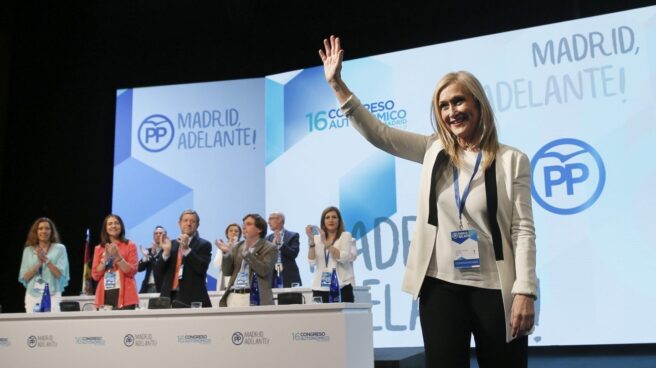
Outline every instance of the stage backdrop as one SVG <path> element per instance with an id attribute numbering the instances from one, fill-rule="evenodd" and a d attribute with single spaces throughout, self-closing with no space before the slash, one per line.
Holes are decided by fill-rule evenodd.
<path id="1" fill-rule="evenodd" d="M 448 71 L 469 70 L 482 81 L 495 110 L 501 141 L 525 152 L 531 160 L 533 205 L 537 236 L 537 268 L 540 292 L 536 330 L 529 341 L 533 345 L 656 343 L 656 303 L 652 271 L 656 245 L 650 232 L 656 200 L 656 169 L 650 148 L 656 139 L 654 104 L 656 100 L 656 6 L 630 11 L 419 48 L 344 62 L 343 77 L 369 110 L 392 127 L 431 135 L 431 98 L 436 82 Z M 306 224 L 319 224 L 321 210 L 332 204 L 341 207 L 347 227 L 357 240 L 358 256 L 355 265 L 357 285 L 370 285 L 374 306 L 374 342 L 377 347 L 422 345 L 416 300 L 399 291 L 415 218 L 420 165 L 392 157 L 372 147 L 348 124 L 324 80 L 321 67 L 316 67 L 257 79 L 133 89 L 118 91 L 114 202 L 114 211 L 124 216 L 130 238 L 147 247 L 154 225 L 164 224 L 172 237 L 178 236 L 177 219 L 183 208 L 195 208 L 201 215 L 200 235 L 212 240 L 222 237 L 225 226 L 251 212 L 285 211 L 288 229 L 302 233 Z M 303 233 L 298 261 L 304 285 L 310 285 L 312 276 L 307 260 L 307 240 Z M 208 284 L 215 287 L 216 269 L 209 267 Z"/>

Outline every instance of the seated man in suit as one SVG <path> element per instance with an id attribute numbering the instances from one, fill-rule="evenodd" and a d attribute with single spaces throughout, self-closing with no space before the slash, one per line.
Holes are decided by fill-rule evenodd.
<path id="1" fill-rule="evenodd" d="M 200 237 L 197 231 L 200 222 L 198 214 L 193 210 L 184 210 L 179 219 L 180 234 L 176 240 L 171 241 L 166 237 L 162 243 L 162 250 L 155 264 L 155 272 L 160 274 L 162 278 L 161 291 L 160 297 L 170 297 L 173 306 L 189 307 L 192 302 L 202 302 L 202 307 L 212 307 L 206 287 L 206 275 L 211 257 L 211 243 Z"/>
<path id="2" fill-rule="evenodd" d="M 286 288 L 291 287 L 292 283 L 298 283 L 298 287 L 302 285 L 299 270 L 295 260 L 299 253 L 299 234 L 288 230 L 284 228 L 285 220 L 285 215 L 281 212 L 272 212 L 269 216 L 269 225 L 273 233 L 269 234 L 266 239 L 276 245 L 279 251 L 278 258 L 275 265 L 275 272 L 281 272 L 283 280 L 283 286 Z"/>
<path id="3" fill-rule="evenodd" d="M 138 272 L 146 271 L 139 293 L 159 293 L 162 281 L 160 275 L 154 271 L 154 267 L 157 257 L 161 251 L 161 245 L 162 241 L 166 236 L 166 230 L 161 225 L 157 225 L 154 230 L 153 235 L 153 241 L 149 249 L 141 249 L 142 257 L 139 261 L 138 266 Z"/>
<path id="4" fill-rule="evenodd" d="M 254 214 L 244 216 L 242 232 L 245 239 L 231 248 L 224 244 L 219 246 L 223 254 L 222 268 L 224 276 L 231 276 L 225 292 L 220 301 L 220 307 L 226 307 L 248 306 L 250 301 L 250 287 L 253 277 L 257 277 L 261 305 L 274 305 L 271 286 L 273 277 L 273 271 L 278 253 L 277 247 L 264 239 L 267 231 L 267 223 L 260 215 Z"/>

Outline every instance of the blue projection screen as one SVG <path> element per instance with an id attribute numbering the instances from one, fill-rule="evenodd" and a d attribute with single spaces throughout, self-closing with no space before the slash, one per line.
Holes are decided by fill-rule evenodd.
<path id="1" fill-rule="evenodd" d="M 344 62 L 343 77 L 366 106 L 389 126 L 427 134 L 432 133 L 430 110 L 432 91 L 443 73 L 468 69 L 482 81 L 495 110 L 501 142 L 522 149 L 531 158 L 533 206 L 537 236 L 537 268 L 540 292 L 536 329 L 529 342 L 533 345 L 656 343 L 656 296 L 653 285 L 653 261 L 656 257 L 656 242 L 649 236 L 656 202 L 656 164 L 650 157 L 656 134 L 656 6 L 624 12 L 402 51 Z M 330 204 L 341 207 L 347 227 L 357 240 L 358 257 L 355 263 L 356 283 L 372 287 L 375 347 L 422 346 L 417 303 L 400 291 L 406 253 L 414 226 L 420 165 L 390 156 L 372 147 L 348 124 L 324 80 L 321 68 L 317 67 L 254 79 L 118 90 L 117 100 L 113 211 L 124 217 L 129 239 L 148 247 L 154 225 L 165 225 L 173 238 L 178 235 L 177 218 L 184 208 L 195 208 L 201 216 L 200 235 L 210 240 L 222 237 L 227 223 L 239 222 L 247 212 L 285 211 L 287 229 L 302 233 L 301 252 L 297 259 L 304 285 L 310 285 L 312 276 L 307 260 L 307 244 L 303 231 L 306 224 L 318 224 L 321 211 Z M 217 269 L 210 265 L 208 287 L 216 288 Z"/>

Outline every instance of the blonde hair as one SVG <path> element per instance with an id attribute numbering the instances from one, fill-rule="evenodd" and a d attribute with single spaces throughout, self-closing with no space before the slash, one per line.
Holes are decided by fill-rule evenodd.
<path id="1" fill-rule="evenodd" d="M 474 144 L 480 149 L 483 154 L 482 168 L 485 169 L 491 165 L 495 158 L 499 145 L 494 114 L 492 108 L 481 84 L 475 76 L 466 71 L 459 71 L 446 74 L 438 83 L 435 89 L 433 97 L 433 111 L 434 117 L 437 122 L 437 132 L 451 161 L 455 166 L 459 167 L 460 163 L 457 152 L 458 144 L 457 138 L 449 129 L 447 125 L 443 120 L 440 114 L 439 103 L 439 97 L 442 91 L 448 86 L 454 83 L 458 84 L 465 89 L 468 94 L 473 98 L 480 112 L 480 118 L 476 125 Z"/>

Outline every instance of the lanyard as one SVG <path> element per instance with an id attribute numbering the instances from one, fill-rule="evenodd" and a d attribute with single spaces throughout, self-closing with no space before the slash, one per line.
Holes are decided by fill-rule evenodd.
<path id="1" fill-rule="evenodd" d="M 324 253 L 325 265 L 325 269 L 328 269 L 328 263 L 330 255 L 330 252 L 327 247 L 325 248 L 324 249 Z"/>
<path id="2" fill-rule="evenodd" d="M 460 228 L 462 231 L 462 214 L 464 210 L 466 200 L 469 194 L 470 190 L 470 186 L 476 174 L 480 164 L 482 155 L 480 151 L 477 156 L 476 161 L 472 175 L 468 183 L 463 192 L 462 199 L 461 199 L 459 194 L 459 190 L 458 169 L 453 165 L 454 184 L 454 188 L 456 205 L 458 209 Z"/>

